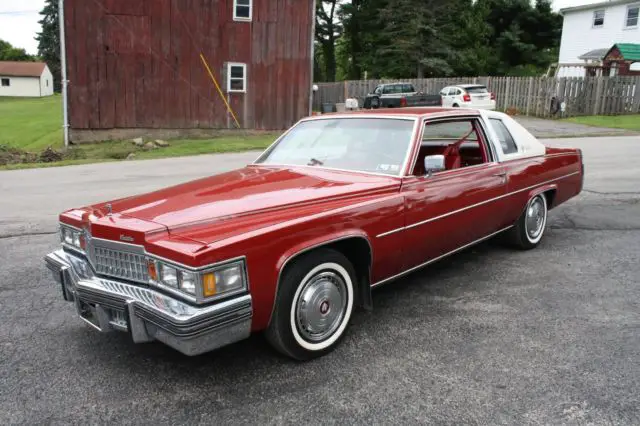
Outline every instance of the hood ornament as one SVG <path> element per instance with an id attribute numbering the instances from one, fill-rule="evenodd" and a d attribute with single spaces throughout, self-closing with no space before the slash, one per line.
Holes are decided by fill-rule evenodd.
<path id="1" fill-rule="evenodd" d="M 110 203 L 106 204 L 107 214 L 107 215 L 111 216 L 112 214 L 112 206 Z"/>

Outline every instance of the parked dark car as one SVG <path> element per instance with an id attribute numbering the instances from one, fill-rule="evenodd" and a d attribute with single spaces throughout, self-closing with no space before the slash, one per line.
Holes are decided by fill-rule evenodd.
<path id="1" fill-rule="evenodd" d="M 368 94 L 365 99 L 363 106 L 366 109 L 389 108 L 411 107 L 418 106 L 442 106 L 442 99 L 441 95 L 431 95 L 418 92 L 412 84 L 408 83 L 393 83 L 391 84 L 382 84 L 376 87 L 373 93 Z"/>

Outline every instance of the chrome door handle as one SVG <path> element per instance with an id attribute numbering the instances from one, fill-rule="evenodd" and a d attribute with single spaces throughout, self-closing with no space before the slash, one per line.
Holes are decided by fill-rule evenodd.
<path id="1" fill-rule="evenodd" d="M 507 172 L 500 172 L 502 173 L 497 173 L 492 176 L 499 177 L 502 179 L 503 183 L 506 183 L 507 179 Z"/>

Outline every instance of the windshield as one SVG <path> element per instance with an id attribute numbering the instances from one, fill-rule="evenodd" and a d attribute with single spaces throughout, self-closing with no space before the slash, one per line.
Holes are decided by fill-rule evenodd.
<path id="1" fill-rule="evenodd" d="M 276 144 L 256 161 L 257 164 L 266 164 L 316 166 L 366 172 L 372 172 L 398 176 L 402 171 L 402 167 L 411 143 L 415 120 L 388 118 L 336 118 L 305 121 L 295 126 Z"/>

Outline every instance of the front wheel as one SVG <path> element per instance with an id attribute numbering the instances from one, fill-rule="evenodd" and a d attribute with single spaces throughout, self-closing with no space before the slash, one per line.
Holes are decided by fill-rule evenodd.
<path id="1" fill-rule="evenodd" d="M 548 211 L 547 197 L 543 194 L 538 194 L 530 199 L 524 211 L 510 232 L 510 239 L 512 244 L 516 247 L 525 250 L 532 249 L 538 246 L 544 234 L 546 227 Z"/>
<path id="2" fill-rule="evenodd" d="M 336 348 L 343 337 L 350 322 L 354 304 L 356 276 L 353 266 L 345 256 L 335 250 L 325 249 L 318 249 L 295 260 L 284 272 L 280 280 L 273 317 L 266 333 L 267 340 L 280 352 L 295 359 L 303 361 L 323 356 Z"/>

